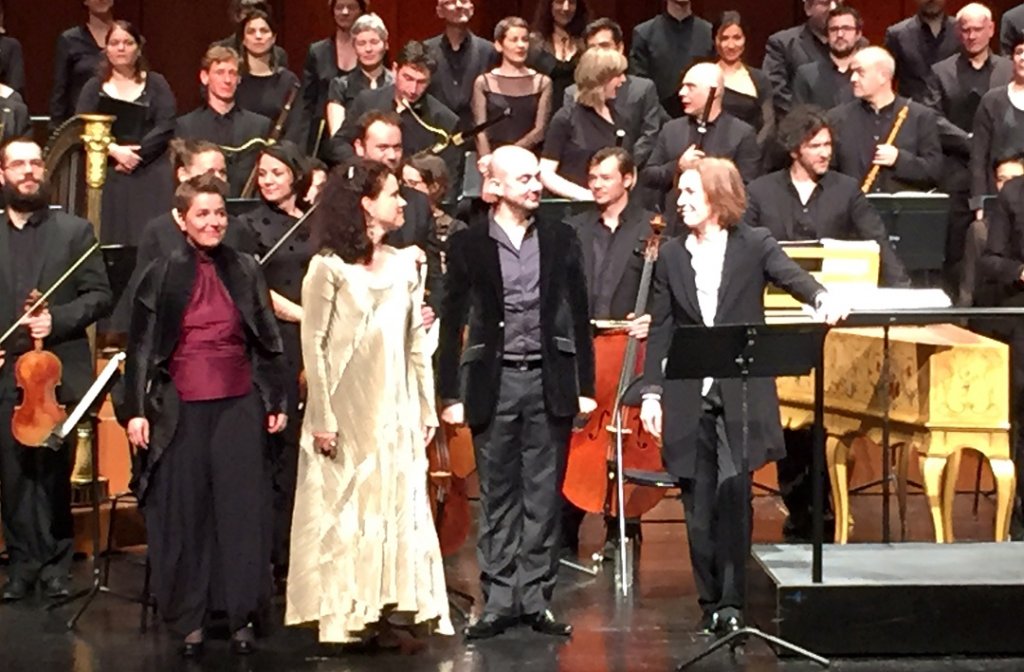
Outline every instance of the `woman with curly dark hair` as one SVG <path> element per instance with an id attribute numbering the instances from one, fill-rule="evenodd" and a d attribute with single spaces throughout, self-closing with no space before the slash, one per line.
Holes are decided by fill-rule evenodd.
<path id="1" fill-rule="evenodd" d="M 584 35 L 589 16 L 586 0 L 541 0 L 537 5 L 532 25 L 531 40 L 531 53 L 526 65 L 551 78 L 552 85 L 552 114 L 562 107 L 565 90 L 574 83 L 574 72 L 580 56 L 586 47 Z"/>
<path id="2" fill-rule="evenodd" d="M 417 650 L 423 645 L 401 626 L 431 628 L 442 634 L 452 634 L 441 556 L 426 491 L 426 446 L 437 426 L 430 356 L 425 351 L 421 312 L 424 276 L 417 267 L 423 255 L 416 248 L 400 251 L 382 243 L 387 233 L 402 226 L 404 204 L 395 175 L 381 163 L 361 159 L 336 168 L 329 177 L 312 222 L 317 249 L 303 283 L 301 337 L 308 389 L 301 439 L 288 580 L 286 625 L 319 621 L 319 641 L 340 643 L 374 640 L 379 644 Z"/>

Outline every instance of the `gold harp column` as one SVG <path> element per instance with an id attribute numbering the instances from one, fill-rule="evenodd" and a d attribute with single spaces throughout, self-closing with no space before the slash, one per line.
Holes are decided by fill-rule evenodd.
<path id="1" fill-rule="evenodd" d="M 112 142 L 111 130 L 115 117 L 107 115 L 90 115 L 79 115 L 83 123 L 82 140 L 85 156 L 86 218 L 92 223 L 97 240 L 101 240 L 102 194 L 106 176 L 109 146 Z M 96 439 L 93 433 L 91 421 L 85 420 L 76 427 L 76 449 L 75 464 L 71 479 L 73 487 L 73 499 L 74 503 L 89 504 L 93 495 L 91 485 L 93 478 L 93 443 Z M 89 328 L 93 371 L 96 367 L 95 329 Z M 95 494 L 106 500 L 105 483 L 100 486 L 103 492 Z"/>

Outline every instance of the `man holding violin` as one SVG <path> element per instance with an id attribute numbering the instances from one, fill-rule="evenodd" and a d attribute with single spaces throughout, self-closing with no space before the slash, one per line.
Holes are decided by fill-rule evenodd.
<path id="1" fill-rule="evenodd" d="M 68 595 L 68 578 L 73 549 L 73 522 L 70 509 L 70 477 L 72 462 L 69 444 L 62 444 L 57 451 L 22 445 L 14 439 L 11 420 L 19 397 L 15 377 L 19 357 L 33 349 L 32 340 L 42 339 L 42 346 L 60 359 L 63 369 L 61 380 L 47 381 L 58 386 L 57 399 L 68 408 L 80 400 L 94 378 L 86 328 L 108 313 L 113 299 L 101 257 L 97 250 L 50 295 L 48 305 L 21 320 L 23 325 L 3 344 L 10 361 L 0 369 L 0 505 L 4 537 L 10 558 L 8 580 L 0 594 L 4 602 L 21 600 L 33 594 L 38 581 L 47 598 L 59 598 Z M 51 194 L 40 146 L 27 139 L 14 139 L 0 149 L 0 180 L 7 209 L 0 218 L 0 324 L 11 325 L 23 316 L 26 301 L 33 290 L 47 291 L 96 241 L 91 223 L 49 208 Z M 37 397 L 27 388 L 23 390 L 25 399 Z"/>

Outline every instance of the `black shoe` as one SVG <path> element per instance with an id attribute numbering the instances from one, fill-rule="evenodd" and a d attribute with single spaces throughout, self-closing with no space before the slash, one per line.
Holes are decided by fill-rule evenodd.
<path id="1" fill-rule="evenodd" d="M 30 596 L 33 590 L 33 584 L 18 578 L 11 578 L 4 586 L 0 595 L 0 599 L 5 602 L 12 602 L 19 601 Z"/>
<path id="2" fill-rule="evenodd" d="M 743 628 L 744 624 L 741 612 L 737 608 L 727 607 L 716 612 L 717 622 L 716 627 L 714 631 L 717 636 L 722 637 L 726 636 Z"/>
<path id="3" fill-rule="evenodd" d="M 484 614 L 481 618 L 471 625 L 465 628 L 464 635 L 467 640 L 475 640 L 491 638 L 502 633 L 516 623 L 516 619 L 512 617 L 489 614 Z"/>
<path id="4" fill-rule="evenodd" d="M 63 577 L 53 577 L 41 581 L 42 590 L 45 597 L 51 599 L 58 599 L 66 597 L 70 594 L 67 579 Z"/>
<path id="5" fill-rule="evenodd" d="M 718 612 L 705 612 L 700 622 L 698 634 L 705 636 L 711 636 L 716 634 L 720 625 Z"/>
<path id="6" fill-rule="evenodd" d="M 536 632 L 549 635 L 564 637 L 570 637 L 572 633 L 573 629 L 571 625 L 557 621 L 549 609 L 537 614 L 527 615 L 523 617 L 523 622 L 529 625 Z"/>
<path id="7" fill-rule="evenodd" d="M 239 629 L 232 635 L 231 644 L 231 651 L 237 655 L 251 655 L 255 650 L 255 637 L 253 627 L 250 625 Z"/>
<path id="8" fill-rule="evenodd" d="M 183 642 L 180 651 L 182 656 L 185 658 L 195 659 L 201 656 L 204 650 L 204 642 L 201 640 L 196 642 Z"/>

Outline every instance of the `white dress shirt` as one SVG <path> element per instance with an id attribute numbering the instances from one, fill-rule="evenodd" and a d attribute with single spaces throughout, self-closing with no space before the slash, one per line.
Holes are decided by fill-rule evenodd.
<path id="1" fill-rule="evenodd" d="M 706 233 L 703 240 L 699 241 L 695 234 L 688 235 L 683 244 L 691 256 L 691 265 L 694 272 L 697 301 L 704 325 L 710 327 L 714 325 L 717 312 L 719 291 L 722 279 L 722 272 L 728 237 L 728 229 L 718 229 Z M 713 381 L 712 377 L 705 377 L 702 383 L 702 396 L 706 396 L 710 390 Z"/>

